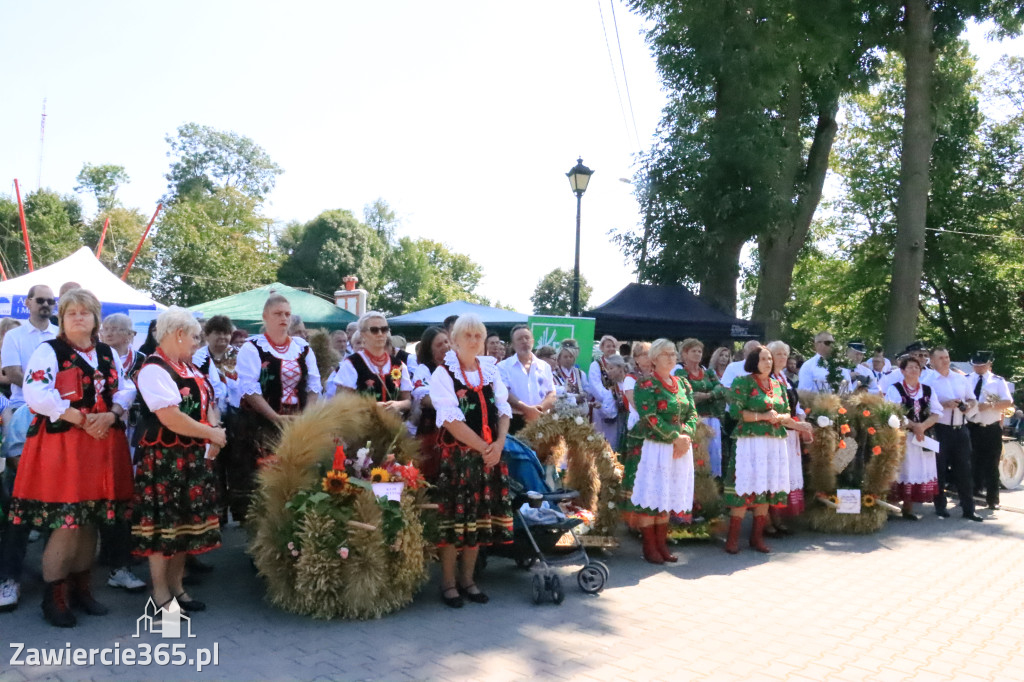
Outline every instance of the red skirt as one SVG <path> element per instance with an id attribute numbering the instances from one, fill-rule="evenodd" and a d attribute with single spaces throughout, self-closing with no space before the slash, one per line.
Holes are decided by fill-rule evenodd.
<path id="1" fill-rule="evenodd" d="M 889 500 L 907 503 L 932 503 L 939 490 L 937 480 L 933 480 L 925 483 L 909 483 L 893 482 L 890 492 Z"/>
<path id="2" fill-rule="evenodd" d="M 94 439 L 81 429 L 74 428 L 62 433 L 48 433 L 44 424 L 36 434 L 26 439 L 15 482 L 9 517 L 13 524 L 25 523 L 48 528 L 71 528 L 127 519 L 127 506 L 133 495 L 133 478 L 129 448 L 124 430 L 111 428 L 104 440 Z"/>

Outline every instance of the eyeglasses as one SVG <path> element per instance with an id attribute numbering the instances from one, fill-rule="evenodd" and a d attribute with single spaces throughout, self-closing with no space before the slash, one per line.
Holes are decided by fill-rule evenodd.
<path id="1" fill-rule="evenodd" d="M 47 305 L 52 306 L 56 303 L 56 299 L 54 298 L 35 297 L 34 300 L 37 305 Z"/>
<path id="2" fill-rule="evenodd" d="M 366 329 L 366 332 L 373 334 L 387 334 L 390 330 L 390 326 L 385 326 L 377 327 L 371 326 Z"/>

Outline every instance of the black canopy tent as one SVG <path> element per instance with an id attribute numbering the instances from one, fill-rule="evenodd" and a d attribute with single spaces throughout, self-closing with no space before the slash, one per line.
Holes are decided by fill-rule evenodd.
<path id="1" fill-rule="evenodd" d="M 763 328 L 758 324 L 731 316 L 702 301 L 685 287 L 633 284 L 627 286 L 602 305 L 584 314 L 596 319 L 596 335 L 609 334 L 619 339 L 652 339 L 662 337 L 678 340 L 691 337 L 707 341 L 714 341 L 759 339 L 763 334 Z"/>

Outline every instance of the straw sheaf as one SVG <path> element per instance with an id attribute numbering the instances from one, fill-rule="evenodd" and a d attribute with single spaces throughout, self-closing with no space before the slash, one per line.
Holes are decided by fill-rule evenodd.
<path id="1" fill-rule="evenodd" d="M 327 380 L 331 373 L 340 361 L 340 356 L 333 348 L 331 342 L 329 332 L 321 328 L 313 331 L 309 333 L 308 343 L 314 355 L 320 375 L 322 386 L 326 386 Z"/>

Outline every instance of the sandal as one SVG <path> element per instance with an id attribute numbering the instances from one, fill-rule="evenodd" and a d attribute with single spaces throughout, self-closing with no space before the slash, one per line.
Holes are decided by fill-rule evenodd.
<path id="1" fill-rule="evenodd" d="M 474 582 L 466 586 L 459 586 L 458 590 L 461 595 L 472 602 L 480 604 L 485 604 L 489 602 L 489 597 L 478 588 Z M 470 588 L 476 588 L 476 592 L 470 592 Z"/>

